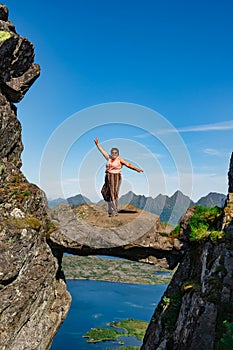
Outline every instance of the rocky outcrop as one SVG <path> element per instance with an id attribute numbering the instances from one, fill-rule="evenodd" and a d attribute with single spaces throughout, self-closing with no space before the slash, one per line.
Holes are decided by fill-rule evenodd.
<path id="1" fill-rule="evenodd" d="M 34 47 L 27 39 L 18 35 L 15 31 L 13 24 L 8 19 L 8 10 L 6 6 L 0 4 L 0 86 L 1 92 L 6 96 L 8 101 L 13 102 L 19 102 L 23 97 L 33 83 L 38 77 L 40 73 L 39 65 L 34 64 Z"/>
<path id="2" fill-rule="evenodd" d="M 228 193 L 233 193 L 233 153 L 232 153 L 230 161 L 230 165 L 228 175 Z"/>
<path id="3" fill-rule="evenodd" d="M 230 163 L 228 175 L 228 185 L 229 183 L 228 189 L 228 193 L 224 209 L 223 225 L 222 229 L 223 228 L 225 232 L 231 235 L 233 235 L 233 153 L 232 153 L 230 161 Z"/>
<path id="4" fill-rule="evenodd" d="M 233 226 L 233 209 L 232 205 L 233 193 L 229 192 L 223 212 L 215 223 L 215 228 L 219 238 L 214 239 L 207 238 L 200 241 L 190 241 L 190 231 L 191 233 L 190 221 L 194 213 L 194 208 L 189 208 L 187 212 L 183 217 L 180 224 L 180 237 L 184 242 L 188 248 L 173 278 L 153 315 L 144 339 L 142 350 L 149 350 L 153 349 L 166 350 L 187 350 L 205 349 L 212 350 L 218 348 L 218 344 L 224 333 L 227 333 L 224 325 L 224 321 L 233 322 L 233 286 L 232 282 L 233 270 L 233 246 L 232 242 Z M 229 189 L 231 189 L 233 157 L 231 157 L 229 176 Z M 233 337 L 230 333 L 229 337 Z"/>
<path id="5" fill-rule="evenodd" d="M 1 323 L 0 330 L 0 346 L 1 350 L 49 349 L 54 336 L 66 315 L 70 304 L 70 296 L 66 289 L 65 281 L 58 276 L 59 264 L 47 242 L 46 237 L 50 221 L 45 194 L 36 186 L 29 183 L 20 170 L 21 164 L 21 153 L 23 149 L 21 137 L 21 126 L 16 115 L 16 107 L 12 104 L 21 100 L 31 85 L 39 75 L 39 66 L 34 63 L 34 49 L 32 44 L 26 39 L 17 34 L 13 25 L 8 19 L 8 10 L 6 6 L 0 4 L 0 137 L 1 141 L 0 148 L 0 280 L 0 319 Z"/>
<path id="6" fill-rule="evenodd" d="M 154 214 L 141 210 L 131 205 L 128 205 L 119 211 L 119 215 L 116 217 L 109 218 L 107 214 L 106 209 L 101 206 L 88 203 L 79 206 L 75 209 L 66 204 L 62 204 L 56 207 L 51 213 L 52 220 L 56 228 L 50 235 L 49 239 L 50 243 L 54 250 L 79 255 L 94 255 L 98 254 L 115 256 L 155 264 L 162 267 L 170 268 L 174 268 L 180 259 L 182 254 L 182 245 L 179 240 L 170 236 L 165 227 L 161 224 L 158 216 Z"/>

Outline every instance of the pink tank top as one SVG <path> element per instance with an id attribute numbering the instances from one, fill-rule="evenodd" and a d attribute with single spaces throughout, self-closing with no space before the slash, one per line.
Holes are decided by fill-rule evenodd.
<path id="1" fill-rule="evenodd" d="M 106 164 L 106 172 L 111 173 L 112 173 L 116 174 L 121 172 L 122 165 L 119 158 L 117 158 L 113 160 L 111 159 L 109 159 Z"/>

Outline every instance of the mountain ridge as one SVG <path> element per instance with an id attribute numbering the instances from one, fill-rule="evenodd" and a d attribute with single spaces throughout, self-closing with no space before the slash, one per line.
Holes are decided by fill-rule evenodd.
<path id="1" fill-rule="evenodd" d="M 159 215 L 162 222 L 167 222 L 171 224 L 176 225 L 183 214 L 184 214 L 188 207 L 196 205 L 207 207 L 212 207 L 216 206 L 223 207 L 226 199 L 226 195 L 216 192 L 209 192 L 207 195 L 203 196 L 195 202 L 186 195 L 181 192 L 180 190 L 176 190 L 171 196 L 160 194 L 155 197 L 140 195 L 135 194 L 132 190 L 122 195 L 119 200 L 119 204 L 131 204 L 135 206 L 140 209 L 148 211 L 155 214 Z M 87 203 L 91 203 L 90 199 L 89 199 L 81 194 L 75 195 L 66 199 L 60 198 L 48 201 L 49 207 L 53 210 L 58 204 L 65 203 L 72 204 L 76 206 L 82 204 Z M 97 203 L 102 205 L 103 201 L 102 200 Z"/>

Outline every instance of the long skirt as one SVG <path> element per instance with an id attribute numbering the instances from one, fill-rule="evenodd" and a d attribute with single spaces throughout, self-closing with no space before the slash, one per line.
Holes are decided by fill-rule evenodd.
<path id="1" fill-rule="evenodd" d="M 108 211 L 109 215 L 117 215 L 118 211 L 118 199 L 120 186 L 122 178 L 120 173 L 115 174 L 111 173 L 106 173 L 105 178 L 105 182 L 102 188 L 101 192 L 104 199 L 108 204 Z"/>

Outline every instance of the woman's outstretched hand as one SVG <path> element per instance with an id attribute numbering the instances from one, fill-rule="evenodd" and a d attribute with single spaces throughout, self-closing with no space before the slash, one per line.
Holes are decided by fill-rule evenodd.
<path id="1" fill-rule="evenodd" d="M 98 137 L 96 137 L 94 141 L 97 146 L 98 144 Z"/>
<path id="2" fill-rule="evenodd" d="M 135 170 L 140 173 L 144 171 L 143 170 L 138 168 Z"/>

